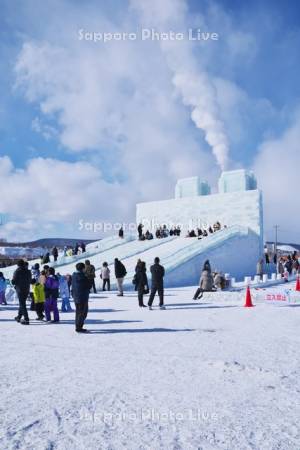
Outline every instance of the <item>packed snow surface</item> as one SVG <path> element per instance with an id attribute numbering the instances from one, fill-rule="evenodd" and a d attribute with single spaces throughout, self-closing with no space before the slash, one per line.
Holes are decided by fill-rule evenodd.
<path id="1" fill-rule="evenodd" d="M 243 308 L 245 292 L 231 292 L 207 294 L 198 303 L 192 300 L 194 288 L 167 289 L 165 295 L 166 310 L 138 308 L 136 295 L 133 291 L 119 298 L 114 292 L 92 295 L 90 302 L 90 310 L 86 326 L 91 332 L 85 335 L 74 333 L 74 313 L 61 313 L 61 324 L 40 323 L 34 320 L 35 312 L 30 312 L 31 326 L 23 326 L 15 322 L 16 305 L 0 306 L 1 347 L 0 388 L 0 408 L 1 418 L 0 449 L 8 449 L 157 450 L 181 449 L 230 450 L 300 450 L 299 420 L 300 414 L 300 335 L 299 330 L 300 304 L 269 304 L 259 301 L 254 308 Z"/>

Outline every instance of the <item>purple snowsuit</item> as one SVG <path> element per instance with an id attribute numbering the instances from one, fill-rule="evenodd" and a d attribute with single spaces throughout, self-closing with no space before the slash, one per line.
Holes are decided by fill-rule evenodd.
<path id="1" fill-rule="evenodd" d="M 53 311 L 54 319 L 55 323 L 59 321 L 59 313 L 57 305 L 57 300 L 59 293 L 59 283 L 58 278 L 54 275 L 49 275 L 47 278 L 45 285 L 45 293 L 46 297 L 45 306 L 45 312 L 46 320 L 49 321 L 51 320 L 51 311 Z"/>

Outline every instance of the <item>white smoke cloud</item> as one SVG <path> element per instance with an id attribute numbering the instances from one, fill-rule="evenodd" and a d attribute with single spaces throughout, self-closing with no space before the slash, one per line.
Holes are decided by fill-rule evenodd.
<path id="1" fill-rule="evenodd" d="M 220 116 L 214 87 L 208 76 L 204 73 L 195 74 L 186 72 L 180 72 L 175 74 L 173 80 L 174 84 L 181 93 L 184 104 L 192 108 L 191 117 L 198 128 L 204 131 L 205 139 L 210 146 L 217 161 L 222 170 L 226 169 L 228 164 L 229 148 L 229 141 L 224 129 L 224 125 L 219 117 Z"/>
<path id="2" fill-rule="evenodd" d="M 229 140 L 226 134 L 224 125 L 220 115 L 220 109 L 212 78 L 203 70 L 193 54 L 192 42 L 183 41 L 161 41 L 161 47 L 166 56 L 168 64 L 173 73 L 172 81 L 178 92 L 182 98 L 183 104 L 191 109 L 191 118 L 197 127 L 204 132 L 204 136 L 206 141 L 210 146 L 218 164 L 222 170 L 226 169 L 228 164 L 229 146 Z M 130 4 L 140 13 L 142 22 L 161 31 L 174 30 L 187 32 L 189 20 L 187 18 L 187 3 L 183 0 L 179 0 L 167 1 L 163 3 L 163 10 L 161 10 L 161 1 L 157 0 L 149 2 L 146 0 L 132 0 Z"/>

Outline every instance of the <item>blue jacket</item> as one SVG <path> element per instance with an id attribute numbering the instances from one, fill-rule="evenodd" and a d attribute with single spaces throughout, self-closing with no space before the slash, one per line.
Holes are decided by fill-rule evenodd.
<path id="1" fill-rule="evenodd" d="M 5 278 L 0 277 L 0 292 L 6 291 L 7 283 L 5 279 Z"/>
<path id="2" fill-rule="evenodd" d="M 75 303 L 80 304 L 88 302 L 90 289 L 90 282 L 84 273 L 78 271 L 73 273 L 72 278 L 72 293 L 73 299 Z"/>
<path id="3" fill-rule="evenodd" d="M 68 283 L 66 277 L 64 276 L 60 276 L 59 279 L 59 289 L 60 297 L 63 298 L 69 298 L 70 296 L 68 287 Z"/>

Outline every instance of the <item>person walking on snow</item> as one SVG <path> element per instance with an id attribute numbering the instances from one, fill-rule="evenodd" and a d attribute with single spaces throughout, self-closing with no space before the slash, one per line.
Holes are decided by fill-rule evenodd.
<path id="1" fill-rule="evenodd" d="M 158 291 L 159 299 L 159 305 L 160 309 L 165 309 L 164 302 L 164 288 L 163 279 L 165 274 L 165 270 L 163 266 L 161 265 L 160 264 L 160 260 L 157 256 L 154 260 L 154 265 L 151 266 L 150 271 L 152 276 L 151 289 L 151 290 L 148 303 L 149 309 L 150 310 L 152 310 L 152 304 L 155 296 Z"/>
<path id="2" fill-rule="evenodd" d="M 59 313 L 57 305 L 57 300 L 59 296 L 59 282 L 58 278 L 55 274 L 55 270 L 53 267 L 49 267 L 49 274 L 46 280 L 45 287 L 45 297 L 46 295 L 45 309 L 46 321 L 51 323 L 51 312 L 53 312 L 53 319 L 52 323 L 56 323 L 59 322 Z"/>
<path id="3" fill-rule="evenodd" d="M 16 321 L 24 325 L 29 325 L 29 318 L 26 305 L 26 301 L 30 292 L 31 274 L 30 270 L 27 268 L 24 260 L 19 260 L 17 264 L 18 267 L 14 273 L 12 283 L 16 290 L 17 295 L 19 300 L 19 307 L 18 314 L 15 318 Z M 21 318 L 24 317 L 24 319 Z"/>
<path id="4" fill-rule="evenodd" d="M 76 309 L 75 318 L 75 328 L 76 332 L 81 333 L 88 332 L 83 327 L 85 321 L 88 313 L 88 304 L 90 288 L 90 283 L 84 272 L 85 266 L 83 263 L 76 263 L 76 272 L 73 273 L 72 278 L 72 293 Z"/>
<path id="5" fill-rule="evenodd" d="M 105 288 L 107 284 L 107 290 L 110 291 L 110 270 L 107 262 L 104 262 L 102 266 L 100 276 L 102 280 L 103 283 L 102 290 L 105 291 Z"/>
<path id="6" fill-rule="evenodd" d="M 35 308 L 34 308 L 37 314 L 37 320 L 43 320 L 44 318 L 45 297 L 45 293 L 44 286 L 43 284 L 39 283 L 39 281 L 33 278 L 31 284 L 32 282 L 33 288 L 33 297 Z"/>
<path id="7" fill-rule="evenodd" d="M 134 280 L 135 282 L 135 289 L 138 293 L 138 297 L 139 307 L 146 307 L 145 303 L 144 305 L 143 298 L 144 294 L 148 293 L 149 292 L 148 281 L 146 270 L 146 266 L 145 262 L 141 261 L 137 264 Z"/>
<path id="8" fill-rule="evenodd" d="M 70 302 L 70 296 L 68 284 L 67 277 L 63 275 L 58 275 L 59 281 L 59 294 L 62 301 L 61 308 L 61 312 L 71 312 L 72 308 Z"/>
<path id="9" fill-rule="evenodd" d="M 8 305 L 7 304 L 5 294 L 7 285 L 6 278 L 5 280 L 4 276 L 2 272 L 0 272 L 0 304 Z"/>
<path id="10" fill-rule="evenodd" d="M 119 258 L 115 258 L 114 265 L 115 271 L 115 275 L 117 282 L 118 289 L 119 293 L 116 295 L 120 296 L 123 296 L 123 284 L 124 278 L 127 273 L 126 269 L 122 262 L 117 259 Z"/>
<path id="11" fill-rule="evenodd" d="M 97 291 L 95 285 L 95 269 L 94 265 L 91 264 L 89 260 L 86 260 L 85 263 L 85 274 L 88 279 L 90 283 L 90 289 L 94 288 L 93 289 L 93 291 L 96 295 Z"/>

